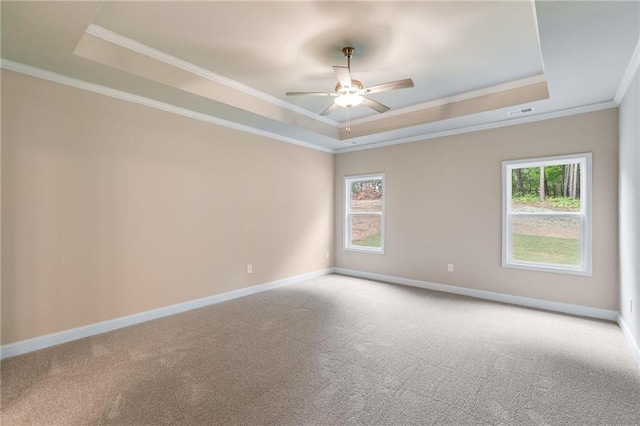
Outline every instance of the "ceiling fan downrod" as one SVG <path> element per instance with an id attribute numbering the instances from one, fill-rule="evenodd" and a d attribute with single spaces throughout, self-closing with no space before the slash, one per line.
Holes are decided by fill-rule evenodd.
<path id="1" fill-rule="evenodd" d="M 352 57 L 355 52 L 355 48 L 351 47 L 343 47 L 342 51 L 344 55 L 347 60 L 347 68 L 350 73 L 350 62 Z M 346 109 L 346 125 L 345 129 L 346 133 L 350 133 L 351 132 L 350 121 L 350 107 L 349 107 L 347 108 Z"/>
<path id="2" fill-rule="evenodd" d="M 352 47 L 344 47 L 342 50 L 343 54 L 347 60 L 347 67 L 349 70 L 350 72 L 350 61 L 353 56 L 354 52 L 355 54 L 356 49 Z"/>

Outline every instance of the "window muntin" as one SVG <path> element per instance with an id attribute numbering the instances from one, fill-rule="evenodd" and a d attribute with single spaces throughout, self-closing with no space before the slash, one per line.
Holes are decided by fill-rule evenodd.
<path id="1" fill-rule="evenodd" d="M 591 154 L 578 154 L 573 155 L 503 162 L 503 267 L 517 268 L 584 275 L 592 275 L 591 173 Z"/>
<path id="2" fill-rule="evenodd" d="M 345 214 L 344 221 L 345 225 L 344 242 L 344 249 L 350 250 L 380 253 L 384 253 L 384 173 L 358 176 L 346 177 L 344 189 L 345 199 Z"/>

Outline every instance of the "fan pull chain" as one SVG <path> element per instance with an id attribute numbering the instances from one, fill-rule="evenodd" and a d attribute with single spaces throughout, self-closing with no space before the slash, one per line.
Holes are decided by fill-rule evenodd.
<path id="1" fill-rule="evenodd" d="M 346 133 L 350 133 L 351 132 L 350 123 L 350 107 L 348 107 L 346 113 L 346 125 L 345 129 Z M 351 70 L 350 63 L 353 52 L 350 52 L 352 53 L 346 55 L 347 59 L 347 67 L 350 75 Z M 355 52 L 355 48 L 353 51 Z"/>
<path id="2" fill-rule="evenodd" d="M 346 108 L 346 125 L 345 129 L 346 133 L 350 133 L 351 132 L 350 123 L 350 108 Z"/>

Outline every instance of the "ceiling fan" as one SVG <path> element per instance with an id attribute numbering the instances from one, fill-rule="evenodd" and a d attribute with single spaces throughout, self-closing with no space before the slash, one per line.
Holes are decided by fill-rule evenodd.
<path id="1" fill-rule="evenodd" d="M 287 92 L 286 96 L 327 96 L 335 98 L 333 103 L 318 115 L 326 116 L 339 107 L 350 108 L 362 104 L 380 113 L 384 113 L 391 108 L 374 100 L 364 97 L 365 95 L 384 92 L 399 89 L 415 87 L 412 79 L 407 79 L 385 83 L 365 88 L 362 82 L 351 78 L 350 71 L 350 62 L 356 49 L 352 47 L 344 47 L 342 51 L 347 61 L 347 67 L 339 66 L 333 66 L 338 82 L 335 87 L 335 93 L 321 92 Z"/>

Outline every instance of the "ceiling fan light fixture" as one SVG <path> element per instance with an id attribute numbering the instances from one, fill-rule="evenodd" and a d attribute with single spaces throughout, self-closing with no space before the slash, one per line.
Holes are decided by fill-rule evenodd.
<path id="1" fill-rule="evenodd" d="M 357 94 L 351 93 L 343 94 L 335 98 L 334 102 L 338 105 L 345 108 L 349 108 L 360 105 L 364 101 L 363 97 Z"/>

